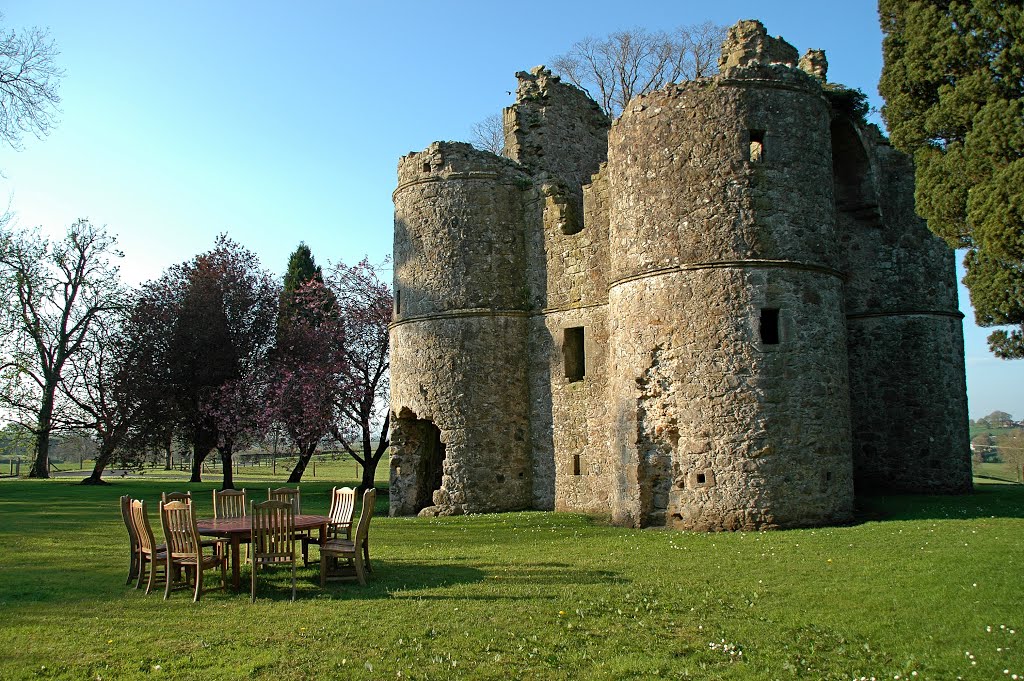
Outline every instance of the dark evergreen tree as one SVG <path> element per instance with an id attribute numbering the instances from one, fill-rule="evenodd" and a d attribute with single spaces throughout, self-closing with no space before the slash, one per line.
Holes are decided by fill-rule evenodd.
<path id="1" fill-rule="evenodd" d="M 1017 329 L 994 331 L 989 337 L 990 348 L 1000 358 L 1024 358 L 1024 100 L 1024 8 L 1021 3 L 998 0 L 880 0 L 879 9 L 883 38 L 884 66 L 879 89 L 886 101 L 882 112 L 894 146 L 914 155 L 917 168 L 916 200 L 918 213 L 928 221 L 929 228 L 953 247 L 966 249 L 966 279 L 979 326 L 1015 325 Z"/>

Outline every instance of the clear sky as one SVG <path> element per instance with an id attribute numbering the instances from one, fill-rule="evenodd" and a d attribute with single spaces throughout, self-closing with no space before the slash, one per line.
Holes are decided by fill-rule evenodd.
<path id="1" fill-rule="evenodd" d="M 299 241 L 308 243 L 319 263 L 382 259 L 391 252 L 397 158 L 437 140 L 468 140 L 472 124 L 512 103 L 516 72 L 547 62 L 578 39 L 633 27 L 663 29 L 710 20 L 723 25 L 754 17 L 800 49 L 826 49 L 830 80 L 861 88 L 878 107 L 877 83 L 882 63 L 876 5 L 869 0 L 847 2 L 736 0 L 716 3 L 670 0 L 627 3 L 597 0 L 495 2 L 491 0 L 410 0 L 406 2 L 288 2 L 176 0 L 172 2 L 6 0 L 3 10 L 5 27 L 47 26 L 60 49 L 64 70 L 61 123 L 46 140 L 27 139 L 21 152 L 0 147 L 0 193 L 9 200 L 18 223 L 58 234 L 80 216 L 117 233 L 125 256 L 121 270 L 131 284 L 157 277 L 167 267 L 210 248 L 216 234 L 223 231 L 258 254 L 265 267 L 279 274 Z M 995 360 L 984 345 L 987 332 L 974 326 L 966 291 L 960 290 L 965 327 L 970 414 L 975 418 L 999 409 L 1024 419 L 1024 363 Z"/>

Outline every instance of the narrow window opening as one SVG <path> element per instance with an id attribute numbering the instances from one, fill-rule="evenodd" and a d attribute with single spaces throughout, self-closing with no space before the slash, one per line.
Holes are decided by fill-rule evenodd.
<path id="1" fill-rule="evenodd" d="M 431 165 L 429 161 L 428 162 L 424 162 L 422 168 L 423 172 L 430 172 L 431 170 Z"/>
<path id="2" fill-rule="evenodd" d="M 830 482 L 832 479 L 832 473 L 831 471 L 827 471 L 825 477 L 826 482 Z"/>
<path id="3" fill-rule="evenodd" d="M 395 314 L 399 314 L 401 311 L 401 293 L 400 289 L 396 289 L 394 301 L 394 310 Z"/>
<path id="4" fill-rule="evenodd" d="M 571 382 L 582 380 L 585 375 L 585 358 L 584 327 L 572 327 L 564 329 L 563 344 L 563 353 L 565 373 L 566 378 Z"/>
<path id="5" fill-rule="evenodd" d="M 698 485 L 701 485 L 706 484 L 706 474 L 704 473 L 697 473 L 696 476 L 696 481 Z"/>
<path id="6" fill-rule="evenodd" d="M 581 458 L 579 454 L 573 455 L 573 476 L 581 476 Z"/>
<path id="7" fill-rule="evenodd" d="M 780 340 L 779 329 L 779 309 L 775 308 L 761 308 L 760 325 L 760 337 L 763 344 L 770 345 L 779 344 Z"/>
<path id="8" fill-rule="evenodd" d="M 765 151 L 764 147 L 765 137 L 765 130 L 750 129 L 749 132 L 749 162 L 754 163 L 764 162 L 765 157 Z"/>

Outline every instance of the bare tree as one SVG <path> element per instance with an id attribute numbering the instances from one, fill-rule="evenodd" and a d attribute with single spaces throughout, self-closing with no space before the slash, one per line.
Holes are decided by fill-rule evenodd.
<path id="1" fill-rule="evenodd" d="M 116 248 L 116 238 L 80 219 L 72 225 L 63 239 L 52 243 L 33 230 L 0 233 L 0 295 L 5 302 L 0 327 L 4 359 L 0 372 L 0 403 L 11 417 L 29 428 L 35 436 L 34 461 L 30 477 L 49 477 L 49 438 L 61 416 L 57 401 L 64 370 L 71 358 L 84 350 L 92 340 L 93 326 L 103 317 L 118 309 L 124 300 L 118 269 L 111 260 L 122 255 Z"/>
<path id="2" fill-rule="evenodd" d="M 552 59 L 551 66 L 554 71 L 595 98 L 607 114 L 617 117 L 632 98 L 676 81 L 712 75 L 717 71 L 717 54 L 726 35 L 725 27 L 706 22 L 695 26 L 681 26 L 671 32 L 652 32 L 639 28 L 615 32 L 604 38 L 587 37 L 571 46 L 569 51 Z"/>
<path id="3" fill-rule="evenodd" d="M 504 146 L 505 142 L 503 118 L 501 114 L 493 114 L 472 125 L 471 130 L 470 143 L 478 149 L 491 152 L 497 155 L 504 155 Z"/>
<path id="4" fill-rule="evenodd" d="M 60 99 L 57 90 L 63 72 L 53 60 L 59 54 L 47 30 L 34 27 L 21 31 L 0 28 L 0 136 L 11 148 L 20 149 L 23 134 L 27 132 L 39 138 L 45 137 L 55 123 Z M 0 13 L 0 24 L 4 17 Z"/>
<path id="5" fill-rule="evenodd" d="M 106 467 L 117 457 L 122 464 L 139 465 L 143 449 L 130 450 L 124 446 L 129 439 L 131 425 L 142 407 L 141 392 L 133 366 L 137 364 L 140 347 L 125 331 L 128 309 L 115 315 L 98 319 L 94 325 L 91 342 L 83 345 L 82 351 L 69 358 L 65 379 L 61 383 L 61 389 L 69 403 L 75 407 L 70 416 L 71 422 L 83 431 L 92 431 L 98 445 L 92 473 L 81 484 L 94 485 L 103 484 L 102 475 Z"/>

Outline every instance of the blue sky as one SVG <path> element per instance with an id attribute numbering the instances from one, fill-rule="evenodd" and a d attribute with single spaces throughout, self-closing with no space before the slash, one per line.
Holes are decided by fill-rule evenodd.
<path id="1" fill-rule="evenodd" d="M 881 67 L 880 34 L 874 2 L 825 3 L 814 1 L 701 3 L 684 0 L 627 3 L 599 0 L 502 3 L 490 1 L 350 2 L 62 2 L 54 0 L 6 0 L 5 27 L 46 26 L 58 44 L 64 69 L 61 123 L 46 140 L 27 139 L 21 152 L 0 147 L 0 190 L 23 225 L 39 225 L 54 235 L 81 216 L 116 233 L 126 254 L 121 271 L 132 284 L 156 277 L 167 267 L 209 248 L 222 230 L 258 254 L 265 267 L 279 274 L 300 240 L 310 245 L 319 263 L 382 259 L 391 252 L 397 158 L 437 140 L 467 140 L 472 125 L 511 103 L 516 71 L 547 62 L 582 37 L 638 26 L 659 30 L 708 20 L 725 25 L 754 17 L 800 49 L 826 49 L 830 80 L 861 88 L 880 107 L 876 86 Z M 1024 363 L 994 360 L 983 343 L 988 331 L 974 327 L 966 292 L 960 291 L 965 323 L 970 414 L 976 418 L 999 408 L 1024 419 Z"/>

